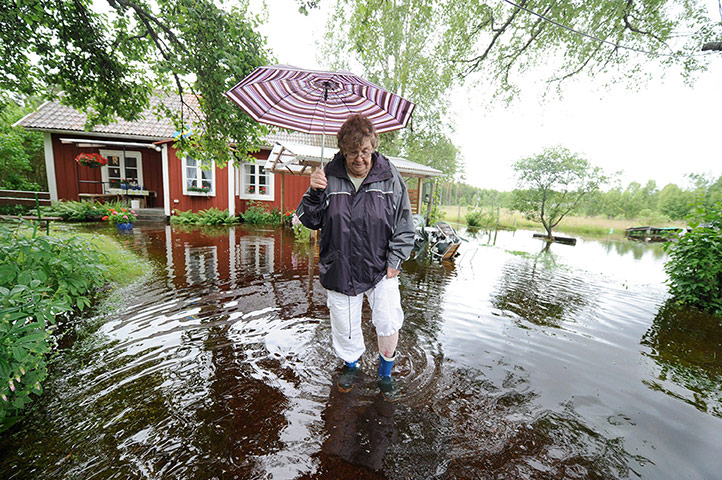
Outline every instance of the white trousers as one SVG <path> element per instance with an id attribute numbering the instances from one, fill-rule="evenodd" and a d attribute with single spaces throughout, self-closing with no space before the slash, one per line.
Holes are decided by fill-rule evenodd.
<path id="1" fill-rule="evenodd" d="M 376 286 L 362 294 L 354 296 L 349 296 L 327 289 L 327 303 L 330 313 L 333 347 L 339 357 L 345 361 L 350 363 L 358 360 L 365 351 L 365 347 L 361 327 L 361 317 L 364 294 L 367 298 L 372 311 L 372 320 L 378 336 L 385 337 L 393 335 L 398 332 L 403 323 L 404 316 L 400 301 L 399 281 L 397 277 L 390 278 L 384 277 Z"/>

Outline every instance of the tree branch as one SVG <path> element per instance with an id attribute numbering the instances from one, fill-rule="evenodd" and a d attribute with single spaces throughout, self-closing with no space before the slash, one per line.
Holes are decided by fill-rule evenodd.
<path id="1" fill-rule="evenodd" d="M 704 51 L 722 51 L 722 42 L 708 42 L 703 45 L 701 50 Z"/>
<path id="2" fill-rule="evenodd" d="M 462 75 L 462 77 L 466 77 L 478 69 L 480 64 L 485 60 L 501 36 L 512 23 L 521 10 L 516 7 L 504 23 L 495 33 L 485 51 L 480 55 L 471 59 L 460 61 L 464 63 L 473 63 Z M 522 6 L 526 4 L 526 0 L 519 2 Z"/>

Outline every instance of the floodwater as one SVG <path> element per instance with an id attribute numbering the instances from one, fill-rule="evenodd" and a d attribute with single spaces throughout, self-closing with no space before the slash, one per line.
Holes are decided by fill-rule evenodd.
<path id="1" fill-rule="evenodd" d="M 377 360 L 373 328 L 365 321 L 367 351 L 362 360 L 362 375 L 352 393 L 340 395 L 333 383 L 340 366 L 331 349 L 328 316 L 312 247 L 297 244 L 285 231 L 241 227 L 208 230 L 137 226 L 133 234 L 119 237 L 130 248 L 153 261 L 157 268 L 151 279 L 126 291 L 123 306 L 109 314 L 98 310 L 84 320 L 87 333 L 68 340 L 54 362 L 45 392 L 26 419 L 0 438 L 0 473 L 6 479 L 384 479 L 717 479 L 722 471 L 722 328 L 718 319 L 668 305 L 663 266 L 666 256 L 658 245 L 581 239 L 575 247 L 553 244 L 546 253 L 528 231 L 468 234 L 455 263 L 406 262 L 401 279 L 402 301 L 406 316 L 395 373 L 403 393 L 398 403 L 381 399 L 374 379 Z"/>

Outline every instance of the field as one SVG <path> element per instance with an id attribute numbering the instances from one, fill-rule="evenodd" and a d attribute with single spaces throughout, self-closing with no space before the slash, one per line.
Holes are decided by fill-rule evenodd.
<path id="1" fill-rule="evenodd" d="M 651 225 L 649 221 L 644 219 L 611 219 L 599 217 L 566 216 L 554 230 L 555 232 L 596 236 L 610 236 L 623 239 L 625 229 L 630 227 Z M 544 232 L 543 226 L 539 223 L 530 221 L 518 212 L 501 209 L 498 224 L 500 228 L 508 229 L 521 228 Z M 455 223 L 466 226 L 466 215 L 469 209 L 464 206 L 441 206 L 443 220 L 450 223 Z M 673 221 L 669 222 L 656 223 L 652 226 L 661 227 L 687 227 L 684 222 Z"/>

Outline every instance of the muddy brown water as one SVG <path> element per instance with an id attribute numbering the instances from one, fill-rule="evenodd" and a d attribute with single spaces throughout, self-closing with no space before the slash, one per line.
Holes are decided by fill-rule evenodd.
<path id="1" fill-rule="evenodd" d="M 151 280 L 124 291 L 123 305 L 111 314 L 98 312 L 83 319 L 87 333 L 65 347 L 55 359 L 45 392 L 25 420 L 0 437 L 0 477 L 10 479 L 383 479 L 617 479 L 716 479 L 722 477 L 722 330 L 718 319 L 676 308 L 667 302 L 663 252 L 659 246 L 583 239 L 574 247 L 554 244 L 547 252 L 527 231 L 469 233 L 454 264 L 407 261 L 401 278 L 402 300 L 406 316 L 395 370 L 403 395 L 393 404 L 380 397 L 375 381 L 377 351 L 367 309 L 363 315 L 367 347 L 358 384 L 350 394 L 339 394 L 333 385 L 340 364 L 331 351 L 329 321 L 313 250 L 297 243 L 283 230 L 238 227 L 207 230 L 141 226 L 120 240 L 157 266 Z"/>

